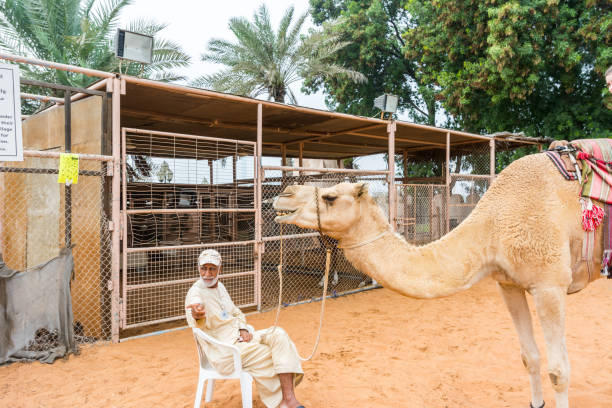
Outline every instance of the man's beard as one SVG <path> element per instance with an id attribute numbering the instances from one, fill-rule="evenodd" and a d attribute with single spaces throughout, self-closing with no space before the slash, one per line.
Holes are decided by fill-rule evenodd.
<path id="1" fill-rule="evenodd" d="M 212 279 L 207 279 L 201 278 L 206 287 L 210 288 L 215 286 L 217 284 L 218 280 L 218 276 Z"/>

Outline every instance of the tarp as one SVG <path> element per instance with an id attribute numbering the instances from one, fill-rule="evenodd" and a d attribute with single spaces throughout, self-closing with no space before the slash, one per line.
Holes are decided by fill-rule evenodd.
<path id="1" fill-rule="evenodd" d="M 12 270 L 5 265 L 0 253 L 0 365 L 18 361 L 39 361 L 49 363 L 70 353 L 78 353 L 74 336 L 72 307 L 70 289 L 70 281 L 74 264 L 71 249 L 63 249 L 59 256 L 41 265 L 20 272 Z"/>

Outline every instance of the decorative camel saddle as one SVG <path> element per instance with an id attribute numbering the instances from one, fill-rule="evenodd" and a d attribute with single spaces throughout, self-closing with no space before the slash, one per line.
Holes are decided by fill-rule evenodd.
<path id="1" fill-rule="evenodd" d="M 601 274 L 612 280 L 612 224 L 609 219 L 612 215 L 612 139 L 584 139 L 571 141 L 554 141 L 545 152 L 561 173 L 568 180 L 578 180 L 581 186 L 580 198 L 582 206 L 582 225 L 585 235 L 583 246 L 583 259 L 588 262 L 593 259 L 594 231 L 604 220 L 603 256 Z M 603 209 L 592 202 L 603 204 Z"/>

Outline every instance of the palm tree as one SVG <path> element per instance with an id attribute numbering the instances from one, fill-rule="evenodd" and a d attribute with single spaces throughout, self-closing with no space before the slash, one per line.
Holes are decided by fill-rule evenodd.
<path id="1" fill-rule="evenodd" d="M 117 72 L 121 69 L 123 73 L 166 81 L 185 79 L 174 73 L 172 69 L 189 65 L 190 58 L 177 43 L 155 37 L 152 65 L 145 65 L 129 62 L 120 67 L 121 61 L 114 57 L 112 42 L 117 26 L 117 20 L 121 11 L 130 4 L 132 0 L 0 0 L 0 49 L 12 53 L 57 62 L 106 71 Z M 48 70 L 23 64 L 21 67 L 24 77 L 80 87 L 88 86 L 94 80 L 83 75 L 57 70 Z M 131 22 L 126 29 L 145 34 L 154 35 L 160 32 L 167 25 L 145 20 Z"/>
<path id="2" fill-rule="evenodd" d="M 300 36 L 307 14 L 303 14 L 291 25 L 295 8 L 289 7 L 286 11 L 276 32 L 272 28 L 268 11 L 265 5 L 261 5 L 251 22 L 243 18 L 231 18 L 228 26 L 238 41 L 234 43 L 221 39 L 213 39 L 208 44 L 208 53 L 202 54 L 202 60 L 222 64 L 227 67 L 214 74 L 202 76 L 193 81 L 191 85 L 242 95 L 256 97 L 266 93 L 268 98 L 278 102 L 284 102 L 287 95 L 291 103 L 298 103 L 289 85 L 305 78 L 329 78 L 344 74 L 356 82 L 366 82 L 365 76 L 360 73 L 330 62 L 330 57 L 349 43 L 340 41 L 338 37 L 328 36 L 319 31 L 311 32 L 307 37 Z"/>

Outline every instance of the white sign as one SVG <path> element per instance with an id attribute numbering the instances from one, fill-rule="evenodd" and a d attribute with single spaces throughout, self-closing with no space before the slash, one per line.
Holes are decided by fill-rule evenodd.
<path id="1" fill-rule="evenodd" d="M 23 153 L 20 96 L 20 74 L 18 66 L 5 64 L 0 64 L 0 161 L 23 161 Z"/>

